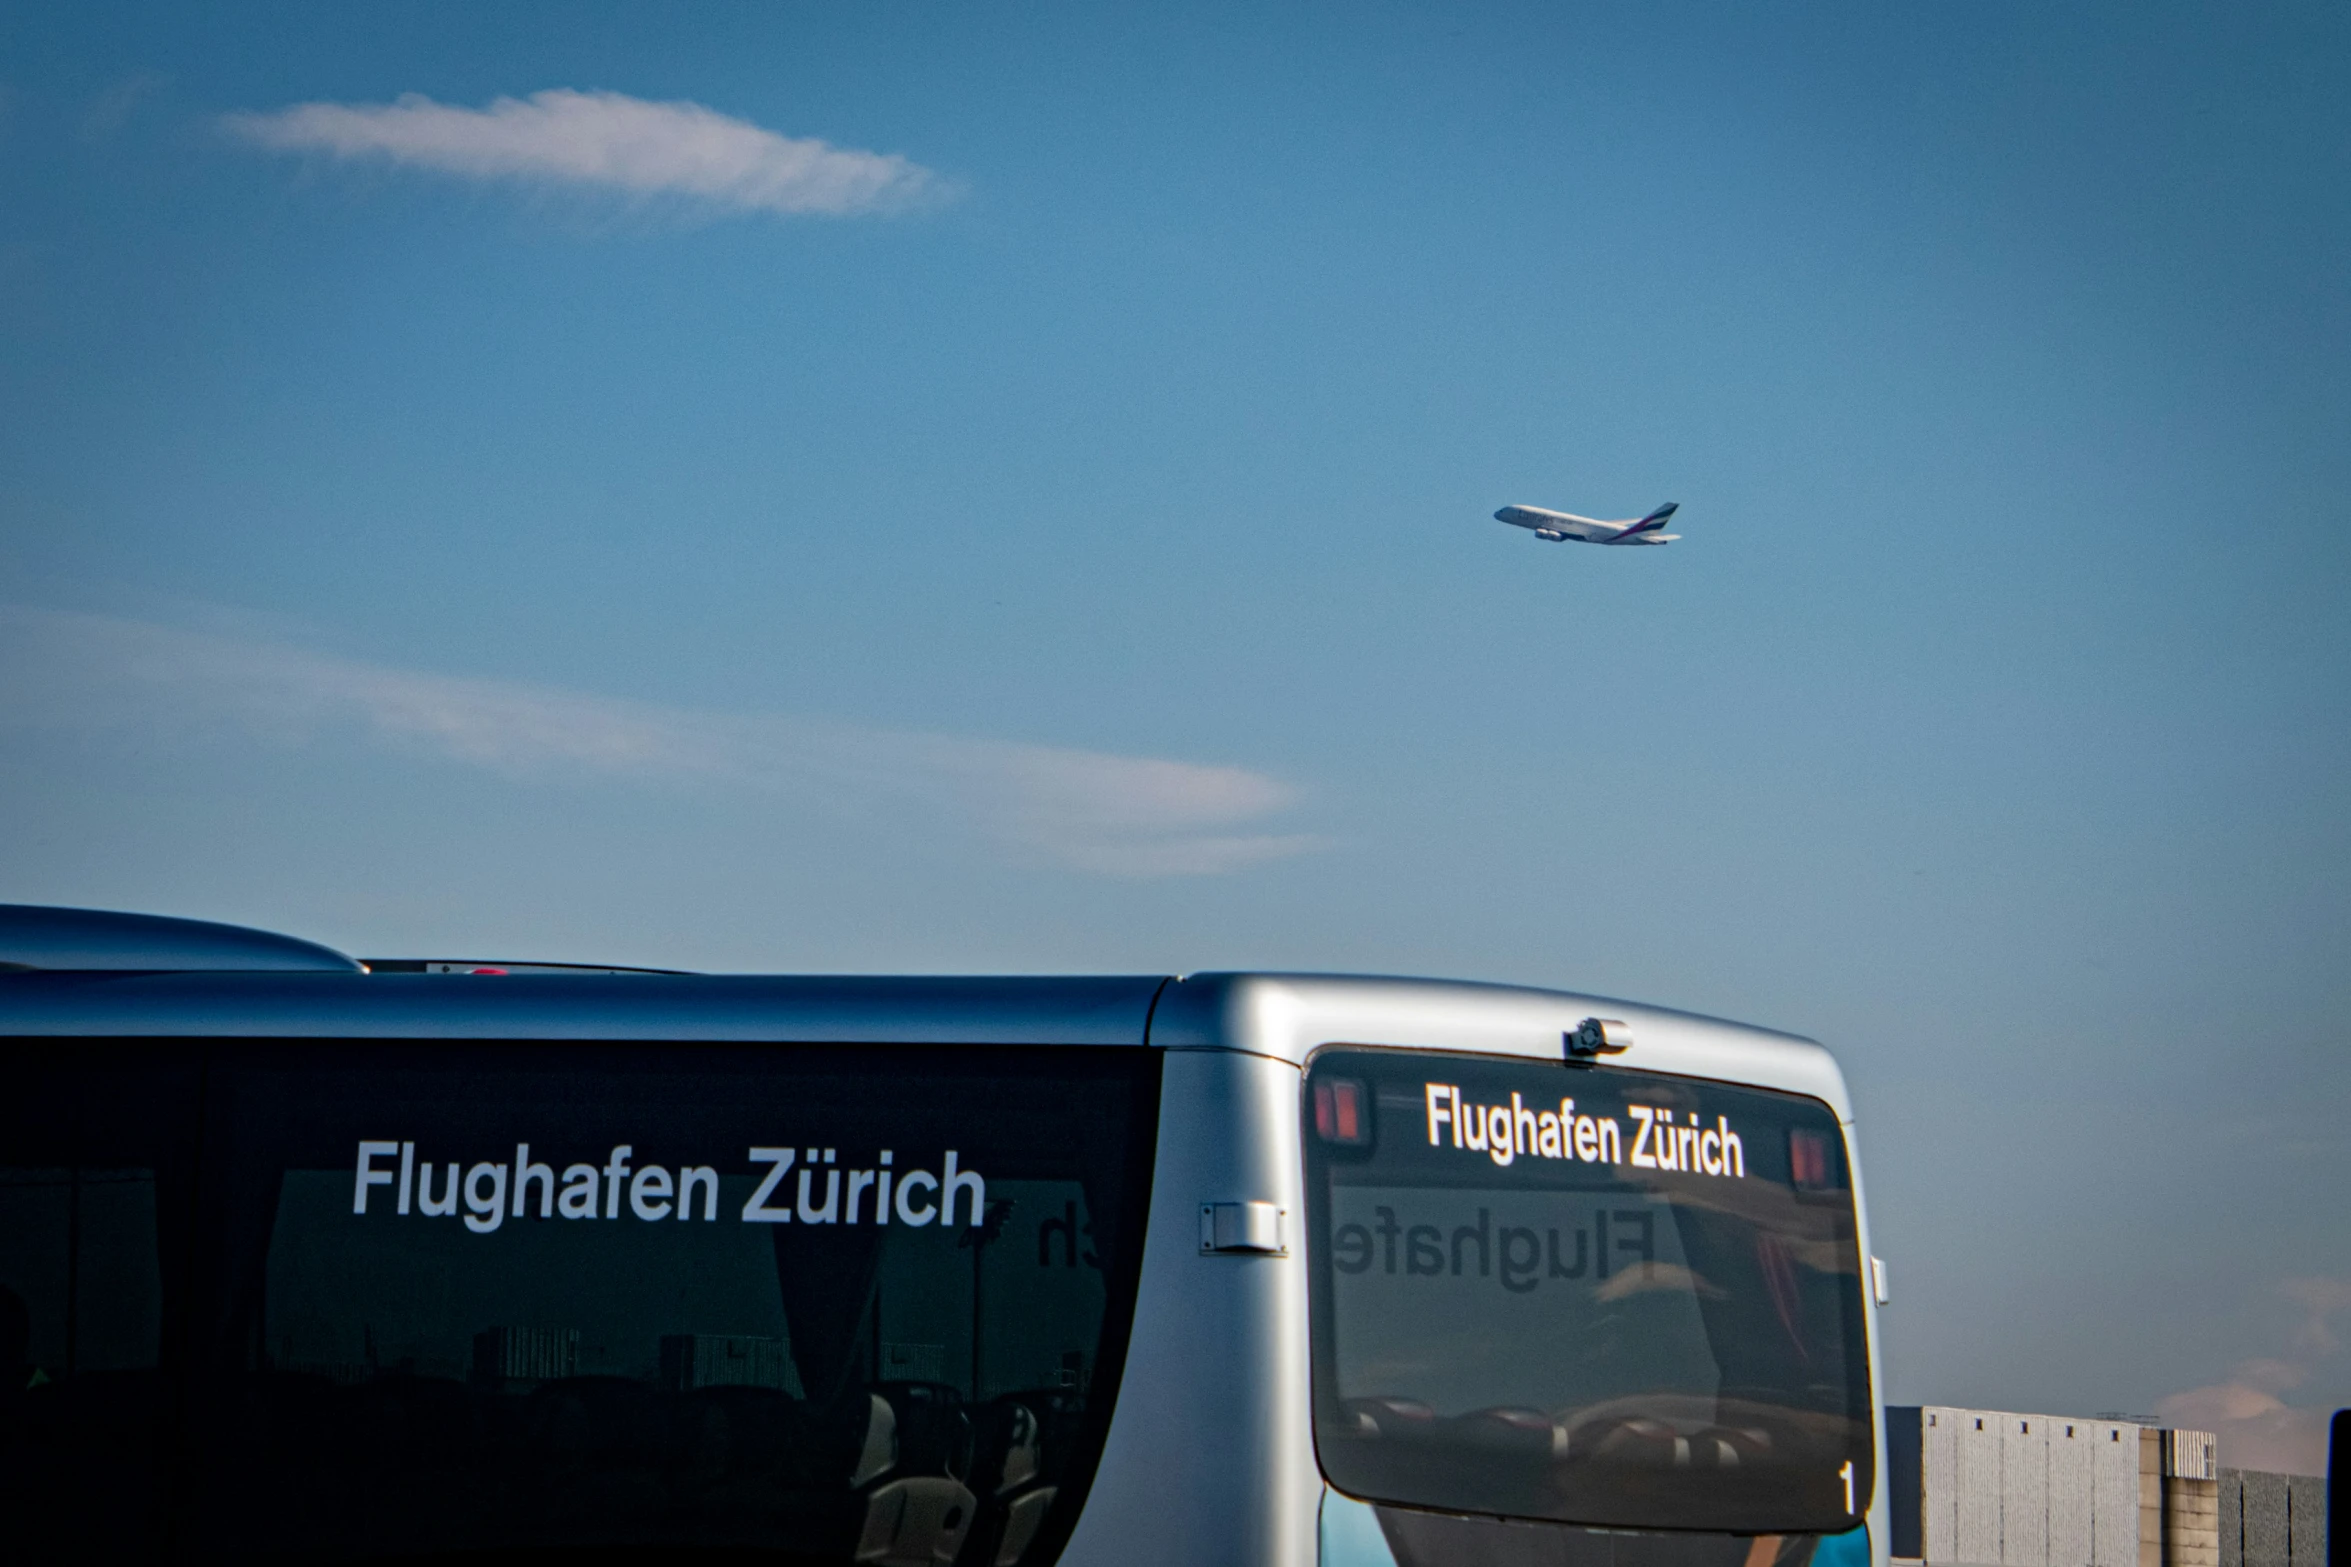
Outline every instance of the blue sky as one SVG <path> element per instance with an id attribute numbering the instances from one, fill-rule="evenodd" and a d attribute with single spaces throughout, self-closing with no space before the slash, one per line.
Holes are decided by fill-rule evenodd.
<path id="1" fill-rule="evenodd" d="M 2347 1186 L 2351 493 L 2351 23 L 2325 7 L 1650 9 L 766 6 L 68 7 L 0 6 L 0 896 L 243 919 L 369 951 L 579 957 L 714 968 L 1032 971 L 1286 966 L 1503 978 L 1636 997 L 1814 1033 L 1846 1062 L 1897 1301 L 1886 1330 L 1892 1396 L 2072 1411 L 2153 1408 L 2224 1428 L 2238 1460 L 2309 1463 L 2313 1411 L 2351 1400 Z M 1506 501 L 1631 516 L 1673 498 L 1684 542 L 1666 551 L 1555 549 L 1487 520 Z"/>

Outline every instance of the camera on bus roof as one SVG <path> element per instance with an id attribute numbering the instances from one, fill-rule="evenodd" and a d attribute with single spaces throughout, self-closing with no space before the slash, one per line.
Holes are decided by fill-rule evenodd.
<path id="1" fill-rule="evenodd" d="M 1575 1056 L 1591 1056 L 1620 1053 L 1632 1046 L 1632 1033 L 1628 1024 L 1620 1020 L 1588 1017 L 1573 1030 L 1562 1035 L 1566 1052 Z"/>

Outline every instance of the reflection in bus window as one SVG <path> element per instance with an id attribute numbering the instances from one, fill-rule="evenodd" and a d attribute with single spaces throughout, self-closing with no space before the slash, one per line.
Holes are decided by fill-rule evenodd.
<path id="1" fill-rule="evenodd" d="M 162 1380 L 165 1273 L 164 1171 L 185 1171 L 194 1121 L 194 1074 L 166 1066 L 147 1071 L 137 1054 L 87 1045 L 56 1053 L 30 1048 L 14 1053 L 0 1095 L 0 1516 L 7 1517 L 12 1548 L 68 1551 L 79 1560 L 145 1556 L 160 1540 L 159 1504 L 166 1480 L 160 1441 L 168 1402 Z"/>
<path id="2" fill-rule="evenodd" d="M 202 1333 L 217 1355 L 197 1417 L 204 1443 L 202 1539 L 212 1548 L 308 1556 L 528 1546 L 686 1544 L 788 1548 L 820 1560 L 1045 1562 L 1057 1554 L 1098 1451 L 1128 1316 L 1149 1163 L 1157 1059 L 1141 1051 L 482 1046 L 252 1050 L 214 1074 L 206 1172 L 222 1259 Z"/>
<path id="3" fill-rule="evenodd" d="M 11 1290 L 24 1325 L 23 1345 L 0 1345 L 0 1354 L 20 1350 L 21 1386 L 61 1383 L 83 1374 L 153 1369 L 156 1364 L 160 1300 L 154 1170 L 146 1169 L 0 1167 L 0 1286 Z"/>
<path id="4" fill-rule="evenodd" d="M 1583 1069 L 1394 1051 L 1328 1050 L 1315 1058 L 1308 1103 L 1353 1101 L 1356 1122 L 1307 1112 L 1317 1438 L 1323 1469 L 1341 1490 L 1377 1502 L 1557 1523 L 1815 1536 L 1849 1530 L 1868 1506 L 1872 1441 L 1856 1222 L 1839 1129 L 1826 1106 L 1790 1095 L 1611 1068 Z"/>

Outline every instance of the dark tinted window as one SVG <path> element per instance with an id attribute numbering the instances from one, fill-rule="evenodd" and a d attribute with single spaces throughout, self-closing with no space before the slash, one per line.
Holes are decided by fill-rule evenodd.
<path id="1" fill-rule="evenodd" d="M 34 1558 L 146 1559 L 164 1547 L 170 1483 L 167 1300 L 185 1302 L 184 1268 L 185 1206 L 193 1160 L 199 1074 L 185 1063 L 80 1043 L 58 1048 L 11 1046 L 4 1058 L 0 1091 L 0 1509 L 10 1541 Z"/>
<path id="2" fill-rule="evenodd" d="M 183 1073 L 191 1145 L 202 1095 L 200 1158 L 82 1147 L 78 1166 L 20 1117 L 0 1158 L 0 1258 L 26 1276 L 33 1357 L 59 1360 L 56 1183 L 79 1168 L 84 1235 L 107 1200 L 135 1232 L 115 1269 L 121 1302 L 146 1301 L 145 1360 L 121 1374 L 90 1359 L 125 1331 L 85 1307 L 71 1381 L 123 1374 L 162 1384 L 159 1478 L 146 1482 L 159 1539 L 192 1554 L 303 1559 L 608 1546 L 767 1548 L 812 1561 L 1050 1562 L 1066 1537 L 1100 1449 L 1130 1316 L 1157 1091 L 1157 1056 L 1139 1050 L 450 1044 L 255 1043 L 211 1048 Z M 56 1093 L 92 1099 L 67 1073 Z M 179 1334 L 185 1358 L 157 1357 Z"/>
<path id="3" fill-rule="evenodd" d="M 1826 1106 L 1800 1097 L 1641 1073 L 1370 1050 L 1325 1050 L 1314 1060 L 1307 1099 L 1318 1450 L 1331 1482 L 1352 1495 L 1411 1506 L 1608 1526 L 1827 1534 L 1850 1529 L 1868 1505 L 1873 1481 L 1869 1391 L 1852 1193 L 1840 1130 Z"/>

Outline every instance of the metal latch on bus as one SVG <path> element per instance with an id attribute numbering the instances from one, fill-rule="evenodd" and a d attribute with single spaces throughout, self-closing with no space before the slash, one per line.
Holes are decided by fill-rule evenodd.
<path id="1" fill-rule="evenodd" d="M 1620 1053 L 1632 1047 L 1632 1033 L 1627 1022 L 1588 1016 L 1573 1030 L 1563 1034 L 1563 1045 L 1568 1056 L 1588 1059 L 1599 1055 Z"/>
<path id="2" fill-rule="evenodd" d="M 1285 1255 L 1284 1226 L 1285 1210 L 1270 1201 L 1203 1203 L 1200 1210 L 1200 1249 L 1203 1254 L 1218 1253 Z"/>

